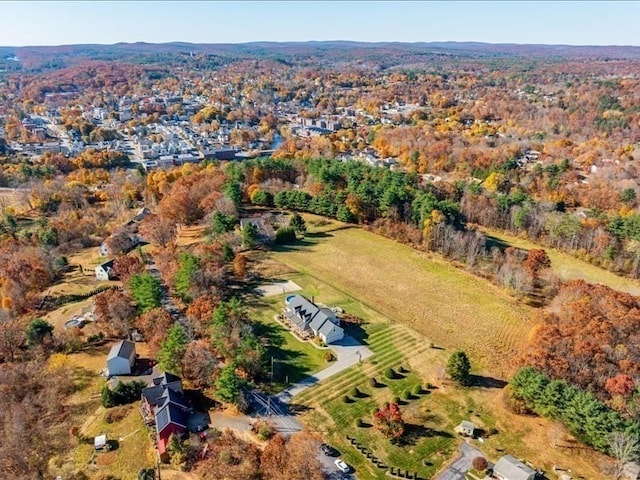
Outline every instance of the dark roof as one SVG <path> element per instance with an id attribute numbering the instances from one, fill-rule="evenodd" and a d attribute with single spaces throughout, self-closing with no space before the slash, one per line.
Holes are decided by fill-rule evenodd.
<path id="1" fill-rule="evenodd" d="M 191 408 L 188 401 L 184 397 L 181 393 L 167 387 L 163 387 L 163 392 L 162 396 L 158 400 L 158 408 L 161 409 L 170 404 L 174 405 L 182 410 L 190 410 Z"/>
<path id="2" fill-rule="evenodd" d="M 142 391 L 142 397 L 146 400 L 148 404 L 152 406 L 157 406 L 158 402 L 163 395 L 165 387 L 160 385 L 153 385 L 155 386 L 144 388 Z"/>
<path id="3" fill-rule="evenodd" d="M 307 324 L 292 311 L 286 310 L 285 314 L 289 320 L 302 330 L 304 330 L 307 328 Z"/>
<path id="4" fill-rule="evenodd" d="M 114 263 L 114 259 L 113 259 L 99 265 L 99 267 L 104 269 L 105 270 L 113 268 Z"/>
<path id="5" fill-rule="evenodd" d="M 128 360 L 135 351 L 135 345 L 133 342 L 126 340 L 122 340 L 116 344 L 112 347 L 108 356 L 108 360 L 117 357 L 124 358 Z"/>
<path id="6" fill-rule="evenodd" d="M 167 384 L 179 381 L 181 382 L 181 378 L 175 375 L 168 372 L 164 372 L 163 374 L 157 377 L 153 378 L 153 384 L 156 385 L 167 385 Z"/>
<path id="7" fill-rule="evenodd" d="M 326 320 L 318 330 L 318 333 L 326 336 L 335 328 L 337 332 L 338 331 L 343 332 L 343 329 L 329 320 Z"/>
<path id="8" fill-rule="evenodd" d="M 318 332 L 320 331 L 322 326 L 327 322 L 332 323 L 329 318 L 325 313 L 320 310 L 318 310 L 311 321 L 309 326 L 313 331 Z"/>
<path id="9" fill-rule="evenodd" d="M 287 309 L 291 311 L 301 320 L 308 325 L 312 319 L 319 311 L 318 307 L 304 297 L 300 295 L 296 295 L 288 302 Z"/>
<path id="10" fill-rule="evenodd" d="M 171 403 L 170 403 L 162 408 L 158 408 L 155 413 L 156 425 L 156 429 L 159 436 L 164 429 L 171 424 L 177 425 L 186 429 L 187 424 L 185 412 Z"/>

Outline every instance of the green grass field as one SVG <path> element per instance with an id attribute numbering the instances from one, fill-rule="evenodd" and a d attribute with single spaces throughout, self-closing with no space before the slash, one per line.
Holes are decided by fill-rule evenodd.
<path id="1" fill-rule="evenodd" d="M 504 244 L 524 249 L 543 248 L 545 249 L 551 261 L 551 267 L 554 273 L 564 280 L 581 279 L 591 283 L 597 283 L 602 284 L 617 290 L 630 293 L 634 295 L 640 295 L 640 282 L 632 279 L 619 276 L 611 272 L 597 266 L 584 261 L 558 250 L 540 246 L 528 240 L 508 234 L 498 230 L 485 228 L 478 229 L 490 238 L 492 237 Z"/>
<path id="2" fill-rule="evenodd" d="M 429 478 L 438 470 L 453 451 L 457 442 L 452 432 L 457 416 L 444 411 L 439 414 L 433 413 L 451 401 L 441 395 L 437 404 L 431 401 L 433 392 L 423 388 L 421 393 L 400 401 L 403 417 L 407 423 L 407 432 L 399 444 L 392 443 L 372 427 L 372 412 L 384 403 L 396 397 L 402 398 L 404 392 L 412 392 L 416 385 L 426 386 L 425 377 L 434 380 L 439 365 L 443 365 L 446 359 L 447 352 L 437 349 L 433 349 L 407 328 L 397 324 L 387 325 L 379 323 L 364 327 L 368 334 L 366 341 L 375 354 L 361 364 L 334 376 L 317 386 L 302 392 L 294 398 L 294 404 L 310 407 L 310 412 L 305 417 L 305 422 L 326 435 L 331 443 L 341 451 L 345 460 L 355 468 L 361 478 L 381 479 L 385 478 L 384 470 L 376 467 L 346 439 L 347 434 L 369 450 L 387 466 L 417 472 L 421 478 Z M 399 378 L 389 379 L 385 374 L 390 367 L 395 371 Z M 357 418 L 363 420 L 365 427 L 356 427 Z M 378 384 L 374 387 L 369 382 L 373 377 Z M 358 389 L 358 395 L 354 396 L 354 388 Z M 451 412 L 458 412 L 458 408 L 451 408 Z M 345 403 L 345 397 L 349 397 L 349 403 Z"/>
<path id="3" fill-rule="evenodd" d="M 294 383 L 328 366 L 324 358 L 327 350 L 317 348 L 309 342 L 301 342 L 273 318 L 277 313 L 281 312 L 285 294 L 253 301 L 249 305 L 250 317 L 256 321 L 256 334 L 267 343 L 266 358 L 270 361 L 273 356 L 273 384 L 270 389 L 271 392 L 276 392 L 285 388 L 288 383 Z"/>
<path id="4" fill-rule="evenodd" d="M 532 323 L 527 318 L 532 309 L 518 303 L 501 289 L 438 258 L 358 228 L 348 227 L 334 221 L 320 228 L 309 226 L 310 233 L 297 245 L 279 248 L 272 254 L 275 261 L 282 263 L 305 275 L 309 282 L 307 293 L 317 288 L 319 298 L 326 302 L 319 289 L 322 284 L 329 286 L 336 297 L 356 298 L 361 309 L 367 313 L 366 318 L 372 313 L 380 319 L 399 322 L 412 328 L 439 346 L 465 349 L 477 367 L 502 376 L 509 371 L 511 359 L 525 346 Z M 316 217 L 306 216 L 309 223 Z"/>

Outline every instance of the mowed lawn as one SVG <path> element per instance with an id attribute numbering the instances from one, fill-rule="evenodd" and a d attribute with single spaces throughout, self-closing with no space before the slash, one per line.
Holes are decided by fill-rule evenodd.
<path id="1" fill-rule="evenodd" d="M 490 238 L 492 237 L 507 245 L 525 249 L 544 248 L 551 261 L 551 270 L 563 280 L 581 279 L 591 283 L 596 283 L 604 285 L 617 290 L 629 293 L 633 295 L 640 295 L 640 282 L 629 278 L 619 276 L 607 270 L 579 259 L 568 254 L 551 248 L 544 247 L 525 239 L 504 233 L 504 232 L 484 227 L 477 229 Z"/>
<path id="2" fill-rule="evenodd" d="M 368 309 L 411 327 L 438 346 L 463 349 L 469 353 L 475 366 L 494 374 L 503 375 L 509 371 L 510 362 L 524 347 L 533 324 L 528 318 L 531 308 L 519 304 L 504 292 L 491 284 L 451 265 L 443 260 L 356 227 L 350 227 L 335 221 L 321 227 L 312 226 L 317 217 L 308 215 L 307 220 L 309 232 L 304 240 L 297 245 L 281 248 L 273 253 L 273 259 L 299 271 L 355 298 Z"/>

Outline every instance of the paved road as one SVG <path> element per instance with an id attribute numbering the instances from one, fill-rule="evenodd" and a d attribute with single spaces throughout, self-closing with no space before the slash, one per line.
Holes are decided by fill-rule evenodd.
<path id="1" fill-rule="evenodd" d="M 465 442 L 459 447 L 460 457 L 454 461 L 451 465 L 434 478 L 437 480 L 464 480 L 466 472 L 472 468 L 472 459 L 478 456 L 484 456 L 482 452 Z"/>
<path id="2" fill-rule="evenodd" d="M 309 388 L 319 382 L 355 365 L 374 354 L 367 346 L 360 344 L 355 338 L 346 335 L 343 339 L 338 342 L 331 344 L 331 348 L 336 355 L 337 359 L 332 365 L 290 386 L 275 397 L 283 403 L 288 404 L 294 396 Z"/>

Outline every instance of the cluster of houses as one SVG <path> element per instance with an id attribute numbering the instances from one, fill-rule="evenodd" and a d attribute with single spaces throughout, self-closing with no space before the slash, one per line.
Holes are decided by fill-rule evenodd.
<path id="1" fill-rule="evenodd" d="M 134 249 L 139 245 L 143 244 L 144 240 L 137 234 L 137 225 L 141 222 L 151 213 L 147 208 L 143 207 L 138 209 L 135 215 L 119 229 L 104 240 L 101 244 L 99 250 L 100 256 L 107 257 L 111 257 L 116 255 L 125 254 Z M 111 259 L 102 263 L 95 268 L 95 276 L 97 281 L 106 281 L 113 280 L 115 277 L 113 268 L 115 260 Z"/>
<path id="2" fill-rule="evenodd" d="M 184 394 L 181 377 L 165 372 L 151 380 L 148 386 L 142 390 L 140 412 L 146 425 L 154 427 L 156 432 L 156 443 L 161 462 L 169 460 L 169 454 L 167 449 L 171 435 L 175 435 L 181 438 L 188 434 L 190 416 L 194 413 L 193 407 Z M 134 374 L 137 355 L 134 342 L 123 340 L 113 345 L 108 355 L 106 373 L 108 377 Z M 106 434 L 95 438 L 95 449 L 102 449 L 106 443 Z"/>
<path id="3" fill-rule="evenodd" d="M 311 335 L 320 339 L 327 345 L 341 340 L 344 336 L 344 331 L 340 324 L 340 320 L 331 309 L 324 307 L 320 307 L 301 295 L 292 295 L 286 298 L 283 315 L 287 320 L 296 332 L 306 337 Z"/>

